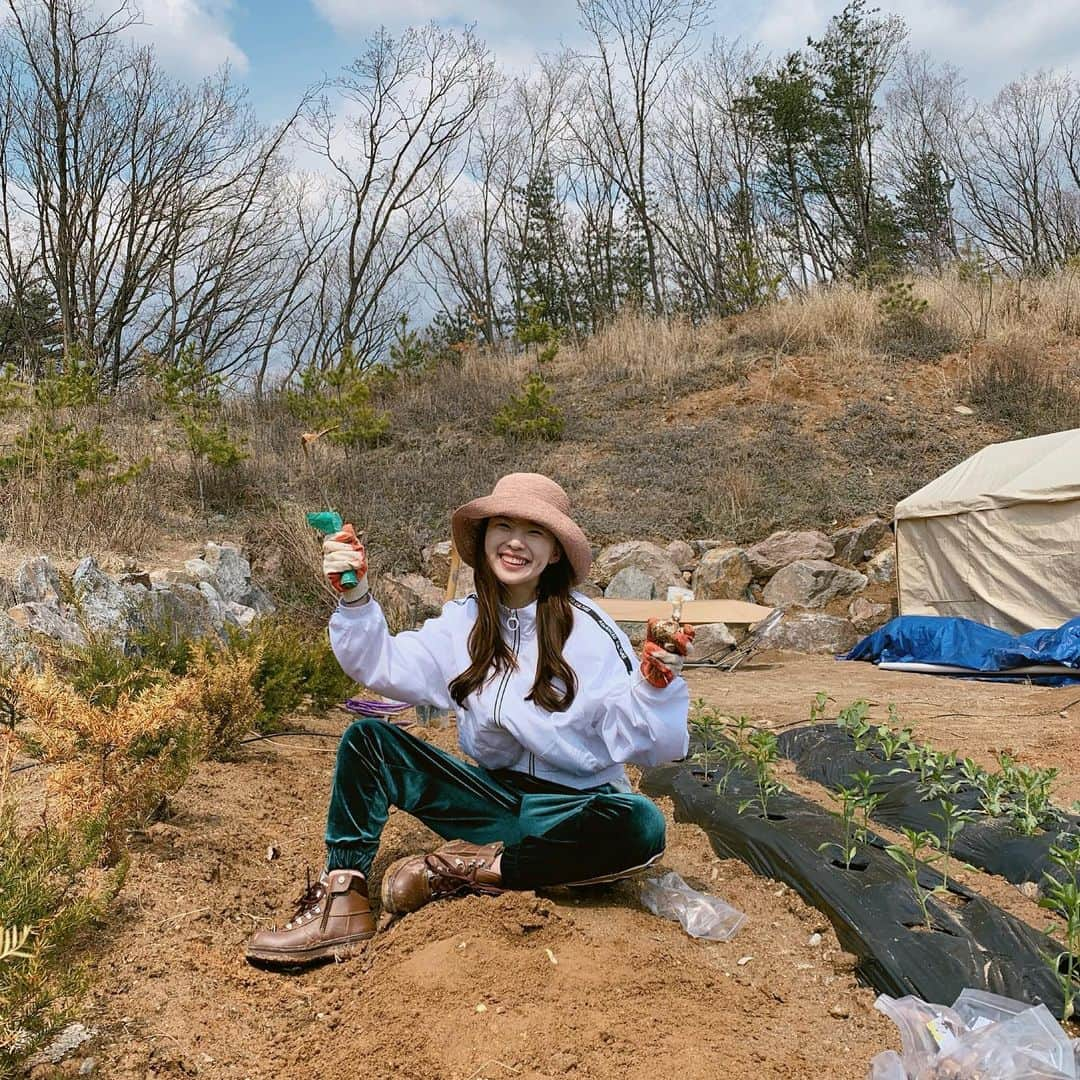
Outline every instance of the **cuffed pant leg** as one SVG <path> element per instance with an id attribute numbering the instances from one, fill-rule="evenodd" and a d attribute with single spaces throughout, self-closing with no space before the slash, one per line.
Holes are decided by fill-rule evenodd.
<path id="1" fill-rule="evenodd" d="M 577 795 L 549 794 L 527 794 L 522 797 L 521 828 L 524 835 L 518 844 L 508 845 L 502 857 L 502 879 L 507 888 L 525 889 L 583 881 L 644 866 L 661 854 L 665 844 L 665 819 L 656 805 L 644 795 L 600 792 Z"/>
<path id="2" fill-rule="evenodd" d="M 343 736 L 339 747 L 327 821 L 328 869 L 347 868 L 369 873 L 391 805 L 412 814 L 441 836 L 481 844 L 499 840 L 511 844 L 520 839 L 519 816 L 521 796 L 495 780 L 487 771 L 461 761 L 386 721 L 375 718 L 364 718 L 352 723 Z"/>

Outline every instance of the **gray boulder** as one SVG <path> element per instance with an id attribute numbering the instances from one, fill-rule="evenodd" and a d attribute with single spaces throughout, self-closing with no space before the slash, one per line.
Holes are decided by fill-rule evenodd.
<path id="1" fill-rule="evenodd" d="M 611 545 L 601 550 L 593 564 L 591 576 L 601 587 L 606 587 L 618 572 L 628 566 L 633 566 L 653 578 L 656 596 L 666 596 L 666 589 L 671 586 L 683 587 L 685 583 L 680 569 L 664 549 L 648 541 L 633 540 Z"/>
<path id="2" fill-rule="evenodd" d="M 648 574 L 637 567 L 631 565 L 619 570 L 612 578 L 604 592 L 605 597 L 611 598 L 652 600 L 656 594 L 656 587 L 654 579 Z"/>
<path id="3" fill-rule="evenodd" d="M 798 561 L 778 570 L 763 590 L 763 600 L 768 606 L 785 608 L 795 606 L 810 608 L 821 608 L 837 596 L 853 593 L 863 588 L 867 583 L 866 576 L 856 571 L 838 566 L 828 561 L 815 559 Z"/>
<path id="4" fill-rule="evenodd" d="M 895 581 L 896 573 L 896 564 L 895 549 L 888 548 L 876 555 L 867 563 L 866 574 L 869 581 L 875 584 L 891 584 Z"/>
<path id="5" fill-rule="evenodd" d="M 239 624 L 235 616 L 229 607 L 230 602 L 223 597 L 211 583 L 201 581 L 197 591 L 205 598 L 210 615 L 216 630 L 223 634 L 227 626 L 238 626 Z"/>
<path id="6" fill-rule="evenodd" d="M 756 579 L 765 580 L 784 567 L 798 561 L 830 559 L 834 553 L 834 546 L 826 535 L 818 531 L 794 531 L 787 530 L 776 532 L 745 551 Z"/>
<path id="7" fill-rule="evenodd" d="M 746 599 L 752 579 L 751 566 L 746 554 L 742 549 L 734 547 L 711 549 L 704 554 L 691 579 L 691 585 L 696 599 Z"/>
<path id="8" fill-rule="evenodd" d="M 421 553 L 421 567 L 422 573 L 436 584 L 444 587 L 448 581 L 451 558 L 451 541 L 447 540 L 422 548 Z"/>
<path id="9" fill-rule="evenodd" d="M 39 634 L 64 644 L 82 646 L 87 645 L 87 638 L 81 626 L 65 614 L 56 605 L 35 601 L 31 601 L 9 608 L 8 615 L 16 627 L 32 634 Z"/>
<path id="10" fill-rule="evenodd" d="M 575 587 L 578 592 L 587 597 L 595 599 L 604 596 L 604 592 L 593 580 L 587 580 L 580 583 Z"/>
<path id="11" fill-rule="evenodd" d="M 732 546 L 729 540 L 718 539 L 694 539 L 689 542 L 692 549 L 696 556 L 702 556 L 708 551 L 717 548 L 726 548 Z"/>
<path id="12" fill-rule="evenodd" d="M 664 549 L 674 563 L 684 571 L 693 568 L 697 560 L 697 556 L 690 544 L 681 540 L 675 540 L 668 544 Z"/>
<path id="13" fill-rule="evenodd" d="M 401 575 L 382 574 L 378 582 L 378 596 L 382 607 L 391 626 L 396 629 L 411 627 L 440 614 L 443 606 L 443 590 L 427 578 L 414 572 Z"/>
<path id="14" fill-rule="evenodd" d="M 227 602 L 228 608 L 236 620 L 237 624 L 244 630 L 249 630 L 253 623 L 258 618 L 258 613 L 255 609 L 236 602 Z"/>
<path id="15" fill-rule="evenodd" d="M 258 615 L 268 615 L 276 611 L 276 606 L 268 592 L 258 585 L 249 584 L 249 588 L 236 603 L 247 608 L 253 609 Z"/>
<path id="16" fill-rule="evenodd" d="M 28 669 L 39 672 L 42 668 L 42 662 L 38 650 L 34 647 L 30 634 L 7 614 L 0 614 L 0 665 L 17 670 Z"/>
<path id="17" fill-rule="evenodd" d="M 170 570 L 162 573 L 166 580 L 182 581 L 196 586 L 201 582 L 212 583 L 214 578 L 214 570 L 202 557 L 185 560 L 183 572 Z M 155 575 L 151 574 L 152 578 L 156 580 Z"/>
<path id="18" fill-rule="evenodd" d="M 219 635 L 220 625 L 215 619 L 208 600 L 195 586 L 182 583 L 177 583 L 168 588 L 156 588 L 137 598 L 139 611 L 146 624 L 168 632 L 177 640 L 184 638 L 198 639 Z"/>
<path id="19" fill-rule="evenodd" d="M 13 582 L 4 577 L 0 577 L 0 609 L 5 610 L 19 602 Z"/>
<path id="20" fill-rule="evenodd" d="M 224 543 L 206 542 L 203 559 L 212 571 L 211 583 L 225 602 L 243 602 L 243 597 L 251 590 L 251 565 L 235 545 Z"/>
<path id="21" fill-rule="evenodd" d="M 788 613 L 763 636 L 762 640 L 763 648 L 798 652 L 836 654 L 848 651 L 858 640 L 859 634 L 848 620 L 821 612 L 795 610 Z"/>
<path id="22" fill-rule="evenodd" d="M 455 593 L 455 600 L 468 596 L 476 591 L 475 582 L 475 576 L 473 568 L 466 565 L 462 564 L 459 569 Z"/>
<path id="23" fill-rule="evenodd" d="M 856 596 L 849 605 L 848 614 L 850 621 L 863 633 L 869 632 L 879 627 L 889 620 L 890 614 L 890 608 L 886 605 L 873 602 L 863 596 Z"/>
<path id="24" fill-rule="evenodd" d="M 690 659 L 696 661 L 712 660 L 721 658 L 736 645 L 736 639 L 725 623 L 714 623 L 700 625 L 696 627 Z"/>
<path id="25" fill-rule="evenodd" d="M 888 523 L 876 517 L 870 517 L 833 533 L 831 539 L 835 549 L 834 556 L 835 561 L 850 566 L 855 566 L 871 558 L 879 544 L 889 532 Z"/>
<path id="26" fill-rule="evenodd" d="M 48 556 L 42 555 L 21 563 L 17 571 L 14 585 L 15 599 L 19 604 L 30 603 L 60 603 L 62 588 L 60 579 Z"/>
<path id="27" fill-rule="evenodd" d="M 91 631 L 110 632 L 121 636 L 129 626 L 131 610 L 130 596 L 121 585 L 102 571 L 93 557 L 89 556 L 79 562 L 72 576 L 72 590 L 77 608 L 86 627 Z"/>

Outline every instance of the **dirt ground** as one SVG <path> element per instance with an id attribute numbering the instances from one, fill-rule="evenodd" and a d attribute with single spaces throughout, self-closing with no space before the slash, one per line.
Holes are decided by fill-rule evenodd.
<path id="1" fill-rule="evenodd" d="M 601 890 L 472 898 L 434 905 L 401 919 L 351 961 L 289 976 L 250 968 L 241 957 L 244 938 L 255 928 L 288 917 L 290 899 L 301 891 L 306 867 L 320 867 L 322 824 L 335 746 L 330 739 L 293 738 L 255 744 L 232 763 L 206 763 L 175 800 L 173 817 L 136 838 L 128 881 L 98 945 L 96 987 L 88 1021 L 99 1033 L 65 1068 L 74 1072 L 92 1056 L 95 1075 L 117 1080 L 188 1076 L 309 1080 L 313 1076 L 462 1080 L 569 1077 L 694 1080 L 707 1077 L 863 1080 L 873 1054 L 899 1044 L 893 1026 L 871 1008 L 876 992 L 856 984 L 851 963 L 822 917 L 779 883 L 756 877 L 738 862 L 717 860 L 697 826 L 670 823 L 663 865 L 747 912 L 749 920 L 731 943 L 701 943 L 643 909 L 631 882 Z M 1059 800 L 1080 799 L 1080 690 L 972 683 L 893 673 L 822 658 L 768 656 L 733 674 L 691 670 L 691 695 L 780 728 L 806 719 L 813 693 L 827 689 L 840 704 L 866 696 L 882 719 L 891 700 L 923 739 L 991 764 L 994 750 L 1009 748 L 1023 761 L 1060 767 Z M 371 890 L 388 860 L 433 845 L 435 838 L 407 815 L 394 813 L 388 826 Z M 974 874 L 967 880 L 1036 925 L 1045 925 L 1045 913 L 1006 884 Z M 340 733 L 349 719 L 344 713 L 304 723 L 312 730 Z M 452 747 L 453 730 L 420 734 Z"/>

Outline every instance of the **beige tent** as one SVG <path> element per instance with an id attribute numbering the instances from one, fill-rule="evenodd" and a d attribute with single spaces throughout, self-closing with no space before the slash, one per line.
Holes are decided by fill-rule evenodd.
<path id="1" fill-rule="evenodd" d="M 896 505 L 897 571 L 900 613 L 965 617 L 1013 633 L 1056 626 L 1080 614 L 1080 429 L 988 446 Z"/>

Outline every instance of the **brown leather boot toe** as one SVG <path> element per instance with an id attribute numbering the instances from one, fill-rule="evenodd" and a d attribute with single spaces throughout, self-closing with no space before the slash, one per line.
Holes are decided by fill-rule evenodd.
<path id="1" fill-rule="evenodd" d="M 309 880 L 304 893 L 297 899 L 295 913 L 282 929 L 258 931 L 248 940 L 245 956 L 250 963 L 273 966 L 292 966 L 309 964 L 331 959 L 346 959 L 358 945 L 375 935 L 375 922 L 370 908 L 366 879 L 359 871 L 335 870 L 326 872 L 315 882 Z"/>
<path id="2" fill-rule="evenodd" d="M 503 849 L 502 842 L 481 846 L 455 840 L 444 845 L 433 853 L 406 857 L 396 861 L 388 867 L 382 879 L 381 896 L 383 910 L 395 914 L 402 914 L 414 911 L 430 901 L 469 894 L 498 895 L 503 892 L 500 875 L 490 868 Z"/>

